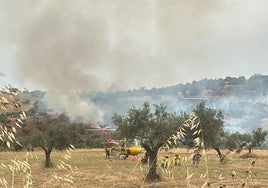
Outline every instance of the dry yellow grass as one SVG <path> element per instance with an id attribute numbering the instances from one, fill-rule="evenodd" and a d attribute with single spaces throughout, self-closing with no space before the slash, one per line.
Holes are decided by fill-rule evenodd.
<path id="1" fill-rule="evenodd" d="M 184 159 L 182 165 L 178 167 L 173 166 L 166 172 L 159 170 L 161 177 L 161 181 L 152 183 L 143 182 L 148 166 L 140 163 L 140 155 L 138 160 L 130 160 L 104 159 L 105 154 L 103 149 L 81 149 L 73 151 L 71 159 L 67 162 L 73 167 L 73 173 L 69 170 L 61 170 L 56 167 L 61 161 L 66 152 L 53 151 L 51 156 L 54 167 L 49 169 L 43 168 L 44 156 L 43 151 L 39 150 L 32 153 L 32 155 L 27 157 L 30 164 L 31 164 L 33 187 L 47 188 L 50 187 L 67 187 L 71 185 L 63 181 L 58 181 L 52 176 L 56 175 L 60 177 L 70 174 L 75 178 L 72 187 L 87 188 L 101 188 L 114 187 L 119 188 L 130 187 L 149 187 L 153 188 L 158 187 L 187 187 L 187 183 L 193 188 L 202 186 L 207 177 L 200 178 L 206 172 L 204 157 L 203 155 L 199 167 L 193 166 L 189 157 L 191 156 L 193 150 L 172 150 L 167 153 L 161 152 L 158 159 L 165 155 L 173 157 L 176 152 Z M 217 156 L 214 151 L 208 151 L 206 154 L 209 173 L 209 177 L 210 187 L 217 187 L 224 184 L 228 187 L 235 187 L 233 181 L 231 173 L 235 170 L 236 174 L 234 180 L 239 188 L 247 176 L 247 171 L 252 168 L 252 161 L 255 160 L 256 162 L 251 178 L 249 178 L 245 187 L 268 187 L 268 166 L 267 162 L 268 156 L 268 151 L 254 151 L 256 158 L 240 158 L 243 154 L 227 153 L 227 164 L 220 164 Z M 26 152 L 0 152 L 0 163 L 7 164 L 11 164 L 11 159 L 15 159 L 24 160 Z M 7 169 L 0 169 L 0 177 L 5 177 L 10 185 L 11 177 L 11 172 Z M 20 173 L 15 173 L 15 187 L 22 187 L 23 175 Z M 192 175 L 188 182 L 185 180 L 187 176 L 187 172 Z"/>

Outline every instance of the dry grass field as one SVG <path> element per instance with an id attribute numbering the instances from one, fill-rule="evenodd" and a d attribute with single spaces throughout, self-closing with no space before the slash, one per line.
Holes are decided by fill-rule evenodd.
<path id="1" fill-rule="evenodd" d="M 68 169 L 58 169 L 57 167 L 60 163 L 66 153 L 65 151 L 53 151 L 51 155 L 53 164 L 53 168 L 46 169 L 43 167 L 44 157 L 43 151 L 39 150 L 32 153 L 26 157 L 26 152 L 0 152 L 0 163 L 7 165 L 12 164 L 11 160 L 16 159 L 22 161 L 26 159 L 31 166 L 31 178 L 33 182 L 33 187 L 43 188 L 58 187 L 100 188 L 114 187 L 117 188 L 131 188 L 142 187 L 149 188 L 184 187 L 202 187 L 207 178 L 203 176 L 208 168 L 210 187 L 216 188 L 221 186 L 230 187 L 243 187 L 242 183 L 245 183 L 244 187 L 268 187 L 268 151 L 254 151 L 254 158 L 243 158 L 244 153 L 238 154 L 232 153 L 226 154 L 228 161 L 224 164 L 220 164 L 215 151 L 208 151 L 205 156 L 202 156 L 200 166 L 194 167 L 190 159 L 193 150 L 172 150 L 167 153 L 159 153 L 159 159 L 165 155 L 169 155 L 171 159 L 177 152 L 183 159 L 182 165 L 177 167 L 171 165 L 167 171 L 163 171 L 159 168 L 159 172 L 162 181 L 149 183 L 143 181 L 149 166 L 140 163 L 141 156 L 137 159 L 130 160 L 104 159 L 105 154 L 103 149 L 79 149 L 71 153 L 72 158 L 65 163 L 72 166 Z M 0 169 L 0 178 L 5 178 L 8 182 L 10 188 L 11 186 L 12 173 L 9 168 Z M 23 187 L 23 180 L 24 174 L 20 171 L 14 173 L 14 187 Z M 67 179 L 56 179 L 55 176 L 60 177 L 68 177 L 65 175 L 71 175 L 73 178 L 73 184 L 67 182 Z M 252 161 L 256 161 L 253 170 Z M 232 176 L 232 171 L 236 171 L 236 175 Z"/>

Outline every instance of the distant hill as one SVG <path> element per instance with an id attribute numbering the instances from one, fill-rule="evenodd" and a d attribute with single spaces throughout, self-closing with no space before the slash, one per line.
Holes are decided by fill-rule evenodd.
<path id="1" fill-rule="evenodd" d="M 125 114 L 131 106 L 140 107 L 144 102 L 148 102 L 151 104 L 162 104 L 166 105 L 169 111 L 179 113 L 183 111 L 190 112 L 194 109 L 196 105 L 202 101 L 205 101 L 206 105 L 213 108 L 218 109 L 223 111 L 225 115 L 225 125 L 226 129 L 232 132 L 237 131 L 248 132 L 257 127 L 268 128 L 268 76 L 256 74 L 248 79 L 242 76 L 238 77 L 230 77 L 215 79 L 205 79 L 185 84 L 180 84 L 168 87 L 147 89 L 143 87 L 134 90 L 110 92 L 106 93 L 100 92 L 91 92 L 82 94 L 82 98 L 87 101 L 91 101 L 99 107 L 104 113 L 106 122 L 109 122 L 114 113 Z"/>
<path id="2" fill-rule="evenodd" d="M 22 94 L 16 95 L 10 95 L 10 93 L 3 91 L 1 91 L 1 98 L 0 102 L 2 103 L 0 110 L 0 113 L 5 113 L 14 112 L 25 111 L 25 112 L 31 109 L 34 103 L 41 99 L 40 97 L 37 97 L 28 92 L 23 92 Z"/>
<path id="3" fill-rule="evenodd" d="M 80 98 L 88 103 L 93 104 L 100 110 L 103 112 L 103 121 L 101 126 L 111 126 L 111 118 L 114 113 L 122 114 L 126 114 L 129 109 L 134 106 L 138 108 L 145 102 L 149 102 L 151 105 L 156 104 L 164 104 L 170 112 L 174 112 L 178 113 L 185 112 L 191 112 L 199 102 L 205 101 L 206 106 L 221 110 L 222 110 L 225 116 L 225 129 L 232 132 L 237 131 L 248 132 L 258 127 L 268 129 L 268 75 L 263 75 L 257 74 L 247 79 L 243 76 L 237 77 L 230 77 L 215 79 L 203 79 L 199 81 L 192 81 L 192 83 L 180 84 L 168 87 L 147 89 L 143 87 L 137 89 L 125 91 L 105 92 L 86 92 L 80 93 Z M 43 99 L 46 94 L 46 91 L 33 91 L 31 92 L 25 92 L 20 96 L 19 101 L 28 115 L 32 116 L 44 113 L 53 113 L 53 109 L 46 109 L 42 103 L 44 103 Z"/>

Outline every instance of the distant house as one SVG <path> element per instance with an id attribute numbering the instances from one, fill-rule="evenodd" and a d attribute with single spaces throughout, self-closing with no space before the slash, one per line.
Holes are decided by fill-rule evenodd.
<path id="1" fill-rule="evenodd" d="M 99 138 L 105 135 L 105 137 L 107 133 L 110 133 L 116 130 L 112 128 L 108 126 L 107 126 L 103 128 L 97 125 L 93 125 L 95 124 L 91 125 L 90 124 L 89 128 L 86 129 L 86 132 L 90 135 L 91 139 L 92 137 L 97 138 Z"/>

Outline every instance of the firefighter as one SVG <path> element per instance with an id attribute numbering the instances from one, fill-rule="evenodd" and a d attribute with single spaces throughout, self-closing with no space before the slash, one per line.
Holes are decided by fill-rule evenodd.
<path id="1" fill-rule="evenodd" d="M 161 168 L 166 169 L 169 167 L 169 156 L 164 156 L 166 157 L 162 158 L 160 162 L 161 162 Z"/>
<path id="2" fill-rule="evenodd" d="M 174 161 L 174 166 L 180 166 L 181 164 L 181 159 L 179 155 L 177 154 L 175 154 Z"/>
<path id="3" fill-rule="evenodd" d="M 112 148 L 111 147 L 107 147 L 105 148 L 105 152 L 106 154 L 105 159 L 108 159 L 106 158 L 110 159 L 111 151 L 112 153 Z"/>
<path id="4" fill-rule="evenodd" d="M 198 165 L 200 161 L 201 156 L 200 151 L 200 150 L 199 146 L 195 146 L 193 160 L 193 164 L 196 165 L 194 164 Z"/>

